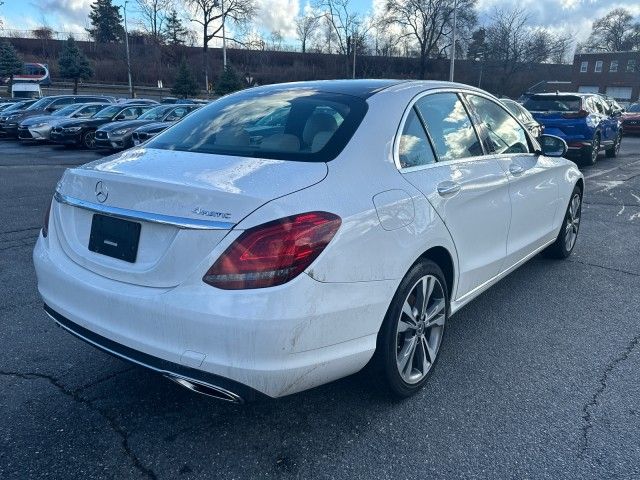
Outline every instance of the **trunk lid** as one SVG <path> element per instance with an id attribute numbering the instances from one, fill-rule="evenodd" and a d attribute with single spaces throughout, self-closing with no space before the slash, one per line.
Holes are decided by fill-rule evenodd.
<path id="1" fill-rule="evenodd" d="M 236 224 L 250 213 L 271 200 L 318 183 L 325 178 L 327 171 L 326 163 L 296 162 L 139 148 L 130 150 L 65 172 L 57 190 L 57 198 L 52 213 L 60 245 L 71 259 L 91 271 L 112 279 L 140 285 L 166 288 L 178 285 L 187 278 Z M 126 218 L 141 224 L 136 262 L 131 263 L 94 252 L 88 248 L 93 216 L 103 210 L 110 215 Z"/>

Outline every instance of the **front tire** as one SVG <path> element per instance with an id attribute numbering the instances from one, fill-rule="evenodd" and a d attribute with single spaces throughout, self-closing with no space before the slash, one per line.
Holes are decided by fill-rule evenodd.
<path id="1" fill-rule="evenodd" d="M 596 164 L 600 149 L 600 137 L 599 133 L 596 133 L 592 141 L 591 146 L 582 151 L 582 164 L 592 166 Z"/>
<path id="2" fill-rule="evenodd" d="M 438 265 L 428 259 L 414 265 L 403 279 L 390 305 L 378 336 L 376 352 L 372 361 L 376 380 L 381 383 L 395 396 L 403 398 L 413 395 L 424 386 L 433 371 L 444 335 L 446 322 L 449 314 L 449 295 L 444 275 Z"/>
<path id="3" fill-rule="evenodd" d="M 610 158 L 614 158 L 618 156 L 621 144 L 622 137 L 622 133 L 620 131 L 617 135 L 615 140 L 613 146 L 605 151 L 607 157 Z"/>
<path id="4" fill-rule="evenodd" d="M 82 145 L 84 148 L 92 150 L 95 149 L 95 130 L 89 130 L 85 132 L 84 132 L 82 136 Z"/>
<path id="5" fill-rule="evenodd" d="M 565 259 L 572 253 L 578 236 L 581 217 L 582 197 L 582 191 L 579 186 L 575 186 L 573 191 L 565 215 L 560 231 L 556 240 L 553 244 L 549 246 L 545 252 L 549 258 Z"/>

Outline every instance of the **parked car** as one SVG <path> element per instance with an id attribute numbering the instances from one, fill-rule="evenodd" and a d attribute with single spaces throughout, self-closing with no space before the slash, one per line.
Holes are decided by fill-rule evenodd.
<path id="1" fill-rule="evenodd" d="M 566 93 L 547 93 L 533 95 L 523 104 L 538 122 L 544 126 L 545 132 L 563 138 L 567 143 L 571 154 L 578 155 L 583 164 L 594 165 L 601 150 L 605 150 L 607 157 L 617 157 L 622 139 L 622 128 L 619 114 L 613 112 L 599 94 Z"/>
<path id="2" fill-rule="evenodd" d="M 6 136 L 12 138 L 17 138 L 18 134 L 18 127 L 21 122 L 27 118 L 35 116 L 49 115 L 59 109 L 71 104 L 92 102 L 109 103 L 115 103 L 115 98 L 106 96 L 92 95 L 58 95 L 41 98 L 24 111 L 8 117 L 4 123 L 0 123 L 0 132 Z"/>
<path id="3" fill-rule="evenodd" d="M 501 101 L 505 106 L 522 124 L 535 138 L 540 137 L 544 131 L 544 127 L 534 119 L 530 112 L 519 103 L 516 101 L 509 99 L 501 99 Z"/>
<path id="4" fill-rule="evenodd" d="M 95 138 L 95 144 L 96 148 L 102 148 L 114 150 L 121 150 L 134 146 L 133 139 L 133 132 L 139 127 L 150 123 L 161 122 L 167 122 L 167 126 L 181 119 L 199 106 L 191 105 L 166 105 L 156 106 L 143 114 L 135 120 L 112 122 L 101 127 L 96 131 Z"/>
<path id="5" fill-rule="evenodd" d="M 132 142 L 134 146 L 137 146 L 156 136 L 158 134 L 170 127 L 174 123 L 160 122 L 155 122 L 136 128 L 132 134 Z"/>
<path id="6" fill-rule="evenodd" d="M 627 109 L 622 115 L 622 127 L 624 134 L 629 134 L 633 133 L 637 134 L 640 133 L 640 103 L 635 103 L 630 105 Z"/>
<path id="7" fill-rule="evenodd" d="M 17 117 L 38 101 L 36 98 L 31 100 L 21 101 L 11 104 L 3 109 L 0 113 L 0 136 L 4 136 L 4 127 L 7 122 L 13 120 L 9 120 Z"/>
<path id="8" fill-rule="evenodd" d="M 86 119 L 70 119 L 59 123 L 51 129 L 51 140 L 56 143 L 68 146 L 82 146 L 89 149 L 95 148 L 95 133 L 98 128 L 108 123 L 132 120 L 137 118 L 146 111 L 150 110 L 154 106 L 146 104 L 134 104 L 128 103 L 111 105 L 101 110 L 91 117 Z"/>
<path id="9" fill-rule="evenodd" d="M 118 102 L 120 104 L 146 105 L 152 105 L 156 106 L 159 105 L 159 102 L 149 99 L 119 99 Z"/>
<path id="10" fill-rule="evenodd" d="M 197 392 L 237 403 L 263 396 L 281 397 L 349 375 L 370 364 L 378 380 L 399 396 L 408 396 L 422 387 L 434 368 L 450 315 L 539 252 L 565 259 L 573 250 L 579 232 L 583 179 L 575 164 L 563 158 L 568 146 L 561 138 L 543 135 L 538 143 L 493 96 L 473 87 L 437 81 L 341 80 L 256 87 L 228 95 L 190 115 L 145 145 L 66 171 L 59 183 L 33 254 L 40 294 L 48 314 L 68 331 L 99 348 L 153 370 Z M 245 131 L 281 107 L 289 107 L 289 114 L 280 131 L 256 140 Z"/>
<path id="11" fill-rule="evenodd" d="M 49 141 L 52 128 L 58 123 L 70 119 L 79 119 L 88 118 L 96 114 L 97 112 L 112 104 L 109 103 L 82 103 L 80 104 L 72 104 L 55 111 L 51 115 L 30 117 L 20 123 L 18 130 L 18 138 L 23 141 Z"/>

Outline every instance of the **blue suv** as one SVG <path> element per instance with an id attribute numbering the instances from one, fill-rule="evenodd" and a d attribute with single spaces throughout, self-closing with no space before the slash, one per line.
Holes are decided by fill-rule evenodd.
<path id="1" fill-rule="evenodd" d="M 596 163 L 598 155 L 602 149 L 606 152 L 607 157 L 616 157 L 619 151 L 622 135 L 620 113 L 613 110 L 609 104 L 599 94 L 569 93 L 545 93 L 533 95 L 525 101 L 524 106 L 544 128 L 545 133 L 563 138 L 567 142 L 569 149 L 569 154 L 578 155 L 584 165 L 592 165 Z"/>

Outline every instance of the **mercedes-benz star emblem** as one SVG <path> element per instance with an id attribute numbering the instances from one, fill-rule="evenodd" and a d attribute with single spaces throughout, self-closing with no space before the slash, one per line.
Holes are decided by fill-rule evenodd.
<path id="1" fill-rule="evenodd" d="M 100 203 L 104 203 L 107 200 L 108 196 L 108 190 L 106 186 L 102 181 L 98 181 L 96 184 L 95 189 L 95 194 L 97 199 Z"/>

